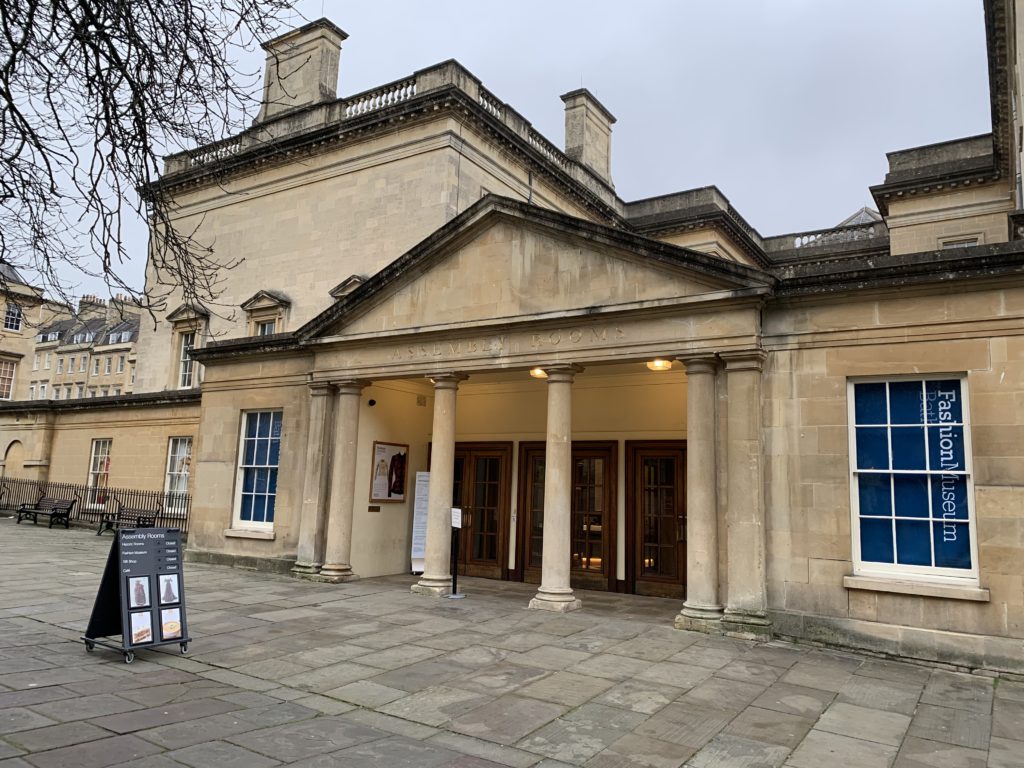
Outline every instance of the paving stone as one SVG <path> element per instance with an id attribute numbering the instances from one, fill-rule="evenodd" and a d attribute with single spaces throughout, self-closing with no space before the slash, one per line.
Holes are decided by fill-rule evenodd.
<path id="1" fill-rule="evenodd" d="M 263 692 L 277 688 L 280 684 L 276 681 L 266 680 L 230 670 L 213 670 L 202 673 L 204 677 L 241 689 Z"/>
<path id="2" fill-rule="evenodd" d="M 409 721 L 383 713 L 369 710 L 357 709 L 342 716 L 349 721 L 359 723 L 389 733 L 414 739 L 425 740 L 436 734 L 438 730 L 433 727 Z"/>
<path id="3" fill-rule="evenodd" d="M 92 669 L 83 667 L 70 667 L 9 674 L 0 676 L 0 685 L 13 690 L 65 685 L 70 683 L 94 680 L 100 674 Z"/>
<path id="4" fill-rule="evenodd" d="M 715 677 L 767 686 L 775 682 L 784 671 L 780 668 L 752 661 L 742 657 L 729 663 L 715 672 Z"/>
<path id="5" fill-rule="evenodd" d="M 36 768 L 103 768 L 124 763 L 134 764 L 142 758 L 159 753 L 160 748 L 133 735 L 123 735 L 84 743 L 48 751 L 32 755 L 28 758 Z"/>
<path id="6" fill-rule="evenodd" d="M 320 693 L 333 689 L 354 681 L 372 677 L 380 672 L 375 668 L 353 662 L 341 662 L 319 669 L 306 671 L 299 674 L 282 678 L 279 682 L 285 686 Z"/>
<path id="7" fill-rule="evenodd" d="M 381 712 L 433 726 L 440 726 L 457 716 L 476 708 L 488 701 L 488 697 L 469 691 L 437 685 L 409 695 L 378 708 Z"/>
<path id="8" fill-rule="evenodd" d="M 932 674 L 927 683 L 920 699 L 921 703 L 965 710 L 986 715 L 991 713 L 994 694 L 993 681 L 988 678 L 936 670 Z"/>
<path id="9" fill-rule="evenodd" d="M 893 768 L 986 768 L 987 753 L 983 750 L 977 750 L 909 736 L 905 739 Z M 1018 754 L 1015 761 L 1007 765 L 1018 768 L 1021 764 Z M 988 763 L 988 768 L 1003 768 L 997 763 Z"/>
<path id="10" fill-rule="evenodd" d="M 703 704 L 716 709 L 738 711 L 747 706 L 764 691 L 764 687 L 759 685 L 711 677 L 688 691 L 678 698 L 679 701 L 692 704 Z"/>
<path id="11" fill-rule="evenodd" d="M 608 747 L 645 719 L 643 714 L 621 710 L 597 704 L 588 704 L 542 727 L 519 742 L 518 747 L 561 761 L 578 764 L 582 763 Z"/>
<path id="12" fill-rule="evenodd" d="M 516 694 L 567 706 L 577 706 L 593 698 L 615 685 L 613 681 L 561 670 L 517 689 Z"/>
<path id="13" fill-rule="evenodd" d="M 39 752 L 94 740 L 111 736 L 110 732 L 88 723 L 80 722 L 75 722 L 8 734 L 5 738 L 11 743 L 22 749 L 31 752 Z"/>
<path id="14" fill-rule="evenodd" d="M 652 665 L 652 662 L 609 654 L 601 654 L 585 660 L 571 667 L 568 671 L 581 674 L 618 681 L 629 679 L 637 676 Z"/>
<path id="15" fill-rule="evenodd" d="M 996 700 L 1007 700 L 1024 702 L 1024 682 L 1019 682 L 1002 679 L 998 679 L 995 684 L 994 691 L 994 696 Z M 1 705 L 4 697 L 0 694 L 0 703 Z"/>
<path id="16" fill-rule="evenodd" d="M 775 641 L 756 645 L 741 656 L 741 660 L 770 665 L 782 669 L 787 669 L 804 657 L 806 650 L 792 644 L 779 641 Z"/>
<path id="17" fill-rule="evenodd" d="M 997 700 L 994 705 L 992 725 L 992 735 L 1012 739 L 1024 738 L 1024 702 L 1020 702 L 1008 700 Z"/>
<path id="18" fill-rule="evenodd" d="M 505 649 L 493 648 L 481 645 L 475 645 L 449 652 L 444 658 L 457 664 L 472 668 L 482 668 L 499 662 L 516 653 Z"/>
<path id="19" fill-rule="evenodd" d="M 127 763 L 121 763 L 110 768 L 180 768 L 181 764 L 163 755 L 154 755 L 149 757 L 138 759 L 134 759 Z"/>
<path id="20" fill-rule="evenodd" d="M 375 708 L 408 695 L 408 691 L 392 688 L 369 681 L 355 681 L 344 686 L 326 691 L 324 695 L 362 706 Z"/>
<path id="21" fill-rule="evenodd" d="M 734 736 L 784 747 L 788 750 L 795 748 L 814 724 L 814 720 L 794 715 L 756 707 L 747 707 L 726 727 L 723 732 Z"/>
<path id="22" fill-rule="evenodd" d="M 913 718 L 909 730 L 909 734 L 921 738 L 977 749 L 987 748 L 991 730 L 992 716 L 979 714 L 966 710 L 922 704 Z"/>
<path id="23" fill-rule="evenodd" d="M 514 744 L 528 734 L 561 715 L 567 709 L 560 705 L 512 695 L 505 695 L 466 713 L 452 720 L 448 728 L 453 731 L 506 745 Z"/>
<path id="24" fill-rule="evenodd" d="M 0 740 L 0 760 L 4 760 L 24 754 L 24 751 Z"/>
<path id="25" fill-rule="evenodd" d="M 310 671 L 310 667 L 279 659 L 263 659 L 234 667 L 233 672 L 240 674 L 247 675 L 258 679 L 279 681 L 285 678 L 292 677 Z"/>
<path id="26" fill-rule="evenodd" d="M 644 634 L 624 641 L 607 649 L 607 653 L 642 659 L 654 662 L 663 661 L 679 653 L 694 643 L 695 639 L 683 637 L 678 640 L 671 638 L 653 638 L 648 635 Z"/>
<path id="27" fill-rule="evenodd" d="M 816 730 L 812 730 L 787 760 L 786 765 L 795 768 L 825 768 L 833 766 L 841 766 L 845 768 L 889 768 L 897 753 L 897 747 L 857 739 Z"/>
<path id="28" fill-rule="evenodd" d="M 0 710 L 0 734 L 5 734 L 35 729 L 55 724 L 57 720 L 43 716 L 25 707 L 14 707 Z"/>
<path id="29" fill-rule="evenodd" d="M 348 720 L 343 716 L 319 718 L 251 732 L 226 738 L 230 743 L 284 762 L 293 762 L 324 753 L 333 752 L 387 736 L 384 732 Z"/>
<path id="30" fill-rule="evenodd" d="M 309 668 L 320 668 L 344 661 L 355 659 L 373 652 L 372 649 L 349 643 L 328 645 L 323 647 L 303 650 L 280 657 L 282 661 L 291 662 Z"/>
<path id="31" fill-rule="evenodd" d="M 844 665 L 831 664 L 801 660 L 791 667 L 780 679 L 784 683 L 823 690 L 838 693 L 853 675 Z"/>
<path id="32" fill-rule="evenodd" d="M 355 709 L 354 705 L 323 695 L 316 694 L 311 694 L 295 700 L 294 703 L 315 711 L 325 714 L 334 715 L 345 713 Z"/>
<path id="33" fill-rule="evenodd" d="M 21 690 L 6 690 L 0 693 L 0 710 L 14 707 L 27 706 L 74 697 L 79 694 L 63 686 L 50 686 L 42 688 L 32 688 Z"/>
<path id="34" fill-rule="evenodd" d="M 639 673 L 638 678 L 654 682 L 675 686 L 682 689 L 689 689 L 709 678 L 712 674 L 712 670 L 704 667 L 668 661 L 653 664 Z"/>
<path id="35" fill-rule="evenodd" d="M 380 768 L 384 765 L 388 768 L 433 768 L 437 766 L 454 766 L 461 756 L 454 752 L 439 745 L 408 739 L 395 737 L 366 743 L 333 753 L 329 756 L 337 762 L 329 764 L 346 768 Z M 310 761 L 296 764 L 293 768 L 314 768 L 318 763 Z"/>
<path id="36" fill-rule="evenodd" d="M 169 753 L 168 757 L 193 768 L 269 768 L 280 764 L 277 760 L 271 759 L 226 742 L 214 741 L 199 744 Z"/>
<path id="37" fill-rule="evenodd" d="M 462 753 L 487 760 L 497 764 L 514 768 L 529 768 L 537 763 L 538 758 L 536 754 L 515 748 L 494 743 L 457 733 L 441 732 L 430 738 L 428 742 L 446 747 L 458 753 Z"/>
<path id="38" fill-rule="evenodd" d="M 389 670 L 407 666 L 411 664 L 441 655 L 443 651 L 436 649 L 413 645 L 403 645 L 394 647 L 381 651 L 376 651 L 359 657 L 359 663 L 379 669 Z"/>
<path id="39" fill-rule="evenodd" d="M 868 659 L 855 671 L 856 675 L 897 682 L 915 683 L 923 686 L 929 680 L 934 668 L 901 662 L 875 659 Z"/>
<path id="40" fill-rule="evenodd" d="M 911 721 L 907 715 L 838 702 L 829 707 L 815 724 L 815 729 L 898 747 L 902 742 Z"/>
<path id="41" fill-rule="evenodd" d="M 586 652 L 552 646 L 539 646 L 528 651 L 509 656 L 507 660 L 512 663 L 553 671 L 562 670 L 588 658 L 592 655 Z"/>
<path id="42" fill-rule="evenodd" d="M 1001 737 L 993 736 L 990 741 L 988 756 L 988 768 L 1020 768 L 1024 763 L 1024 742 Z"/>
<path id="43" fill-rule="evenodd" d="M 854 675 L 839 691 L 836 701 L 909 715 L 913 715 L 923 689 L 923 684 L 895 680 L 889 681 Z"/>
<path id="44" fill-rule="evenodd" d="M 754 705 L 762 708 L 799 715 L 805 717 L 816 718 L 827 708 L 834 698 L 836 694 L 818 689 L 778 682 L 772 685 L 753 701 Z"/>
<path id="45" fill-rule="evenodd" d="M 702 747 L 727 725 L 735 716 L 735 711 L 721 710 L 698 704 L 680 701 L 676 701 L 667 706 L 635 729 L 636 734 L 698 749 Z"/>
<path id="46" fill-rule="evenodd" d="M 646 768 L 678 768 L 696 751 L 692 748 L 647 737 L 641 737 L 634 734 L 627 734 L 612 744 L 585 764 L 586 768 L 635 768 L 639 766 Z"/>
<path id="47" fill-rule="evenodd" d="M 437 685 L 446 684 L 475 670 L 473 668 L 444 659 L 435 658 L 417 663 L 382 674 L 361 676 L 377 684 L 409 692 L 413 692 Z M 350 682 L 361 678 L 357 677 L 345 682 Z"/>
<path id="48" fill-rule="evenodd" d="M 472 673 L 452 681 L 452 685 L 474 692 L 493 695 L 500 695 L 511 692 L 523 686 L 547 676 L 550 672 L 544 669 L 503 661 Z"/>
<path id="49" fill-rule="evenodd" d="M 694 768 L 729 768 L 740 766 L 747 768 L 775 768 L 781 765 L 790 752 L 788 747 L 781 746 L 722 732 L 690 759 L 686 766 Z"/>
<path id="50" fill-rule="evenodd" d="M 230 711 L 237 708 L 233 704 L 215 699 L 193 701 L 96 718 L 91 721 L 101 727 L 117 733 L 127 733 L 174 723 L 197 719 Z"/>
<path id="51" fill-rule="evenodd" d="M 668 661 L 704 667 L 713 670 L 722 668 L 737 658 L 740 654 L 739 650 L 708 647 L 697 644 L 669 657 Z"/>
<path id="52" fill-rule="evenodd" d="M 139 704 L 112 694 L 101 694 L 93 696 L 86 696 L 33 705 L 33 709 L 37 712 L 58 721 L 63 722 L 93 718 L 133 711 L 141 708 Z"/>
<path id="53" fill-rule="evenodd" d="M 649 715 L 653 714 L 680 696 L 680 689 L 674 686 L 661 685 L 643 680 L 628 680 L 619 683 L 594 699 L 594 703 L 611 706 Z"/>
<path id="54" fill-rule="evenodd" d="M 553 645 L 559 640 L 559 636 L 550 634 L 545 634 L 537 632 L 517 632 L 494 641 L 494 645 L 500 648 L 515 651 L 524 652 L 543 645 Z"/>

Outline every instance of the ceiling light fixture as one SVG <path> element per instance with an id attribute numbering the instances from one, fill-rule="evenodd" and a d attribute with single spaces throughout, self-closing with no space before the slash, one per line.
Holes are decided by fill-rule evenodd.
<path id="1" fill-rule="evenodd" d="M 529 371 L 531 377 L 539 379 L 546 379 L 548 376 L 545 370 L 539 367 L 535 367 Z"/>
<path id="2" fill-rule="evenodd" d="M 647 362 L 646 365 L 649 370 L 659 372 L 671 370 L 673 364 L 671 360 L 662 359 L 658 358 Z"/>

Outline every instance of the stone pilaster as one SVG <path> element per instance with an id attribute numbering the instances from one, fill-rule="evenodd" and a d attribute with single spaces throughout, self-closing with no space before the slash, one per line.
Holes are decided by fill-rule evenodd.
<path id="1" fill-rule="evenodd" d="M 455 426 L 457 390 L 459 383 L 468 377 L 457 373 L 446 373 L 432 377 L 434 385 L 434 407 L 431 446 L 430 478 L 428 496 L 427 527 L 424 572 L 419 582 L 410 587 L 414 593 L 437 596 L 443 596 L 451 593 L 451 513 L 454 479 Z"/>
<path id="2" fill-rule="evenodd" d="M 351 551 L 354 511 L 359 419 L 362 390 L 368 385 L 365 381 L 345 381 L 337 383 L 336 424 L 334 445 L 335 452 L 331 477 L 330 512 L 328 523 L 325 562 L 320 571 L 320 578 L 325 581 L 342 582 L 358 579 L 351 566 Z"/>
<path id="3" fill-rule="evenodd" d="M 728 405 L 727 432 L 728 473 L 727 478 L 728 509 L 727 514 L 727 558 L 728 592 L 723 626 L 728 632 L 747 636 L 770 635 L 771 625 L 767 610 L 766 551 L 766 527 L 763 478 L 762 413 L 762 369 L 766 354 L 761 349 L 721 354 L 725 364 Z"/>
<path id="4" fill-rule="evenodd" d="M 572 433 L 572 384 L 575 374 L 583 369 L 574 365 L 562 365 L 545 368 L 547 375 L 547 428 L 544 483 L 544 512 L 541 584 L 536 595 L 529 604 L 529 608 L 561 612 L 568 612 L 581 607 L 581 601 L 576 599 L 570 585 L 571 553 Z"/>
<path id="5" fill-rule="evenodd" d="M 687 580 L 684 606 L 675 623 L 678 628 L 718 631 L 723 610 L 719 598 L 718 518 L 717 509 L 716 401 L 715 384 L 718 362 L 714 355 L 705 354 L 679 358 L 685 367 L 687 376 L 687 399 L 686 564 Z"/>
<path id="6" fill-rule="evenodd" d="M 304 466 L 305 471 L 296 564 L 292 570 L 298 575 L 313 575 L 319 573 L 323 564 L 325 541 L 330 465 L 334 385 L 318 382 L 309 384 L 309 420 Z"/>

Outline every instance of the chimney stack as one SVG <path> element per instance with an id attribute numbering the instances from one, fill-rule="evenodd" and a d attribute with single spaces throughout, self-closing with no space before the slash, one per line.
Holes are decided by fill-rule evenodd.
<path id="1" fill-rule="evenodd" d="M 327 19 L 321 18 L 262 44 L 266 55 L 262 106 L 255 122 L 263 122 L 277 115 L 294 109 L 332 101 L 337 98 L 337 85 L 341 45 L 348 35 Z"/>
<path id="2" fill-rule="evenodd" d="M 611 127 L 617 120 L 587 89 L 582 88 L 562 95 L 561 98 L 565 104 L 565 152 L 572 159 L 586 166 L 609 186 L 614 189 L 611 177 Z"/>

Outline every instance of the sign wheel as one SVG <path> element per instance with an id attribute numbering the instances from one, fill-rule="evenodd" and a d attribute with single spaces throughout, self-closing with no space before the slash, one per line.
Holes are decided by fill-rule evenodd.
<path id="1" fill-rule="evenodd" d="M 182 654 L 183 655 L 187 653 L 188 649 L 188 644 L 189 643 L 185 642 L 180 644 L 180 654 Z"/>
<path id="2" fill-rule="evenodd" d="M 85 641 L 85 645 L 87 652 L 92 652 L 95 648 L 95 644 L 91 642 L 87 641 Z"/>
<path id="3" fill-rule="evenodd" d="M 127 651 L 124 655 L 124 659 L 126 664 L 131 664 L 135 659 L 135 655 L 133 651 Z"/>

